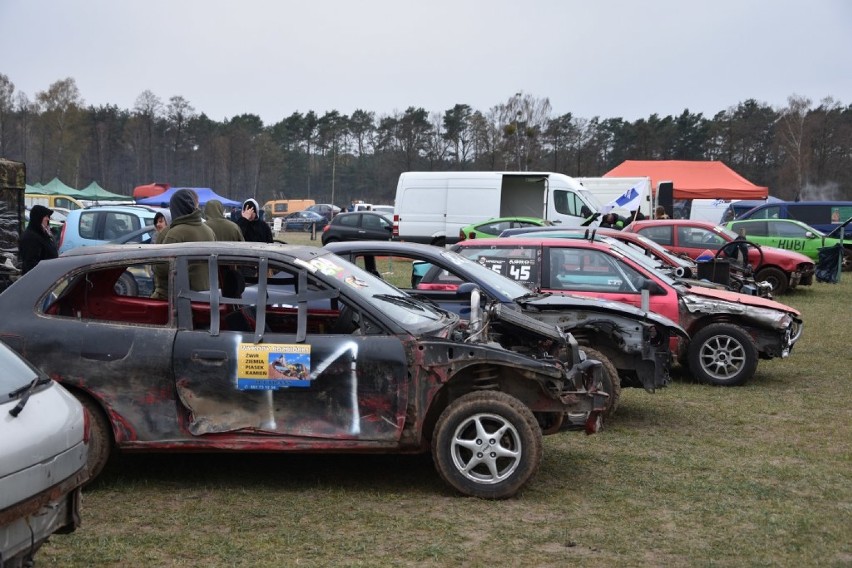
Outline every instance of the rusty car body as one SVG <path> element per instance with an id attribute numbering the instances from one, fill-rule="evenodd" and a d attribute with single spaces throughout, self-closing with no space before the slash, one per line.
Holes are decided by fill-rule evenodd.
<path id="1" fill-rule="evenodd" d="M 471 313 L 470 294 L 459 289 L 465 283 L 475 284 L 480 290 L 482 303 L 498 302 L 572 334 L 591 358 L 604 361 L 604 369 L 615 369 L 606 389 L 609 394 L 607 416 L 616 410 L 621 387 L 639 387 L 651 392 L 668 385 L 671 354 L 669 348 L 669 338 L 688 335 L 681 327 L 666 317 L 643 311 L 631 305 L 599 299 L 563 294 L 532 292 L 520 284 L 454 252 L 430 245 L 402 242 L 366 242 L 330 243 L 325 248 L 377 274 L 388 265 L 389 259 L 411 265 L 411 286 L 402 287 L 408 293 L 429 299 L 443 308 L 457 313 L 467 319 Z"/>
<path id="2" fill-rule="evenodd" d="M 461 494 L 503 499 L 516 493 L 535 473 L 542 458 L 542 435 L 557 432 L 566 416 L 584 416 L 589 432 L 597 428 L 607 395 L 599 390 L 600 362 L 582 359 L 575 340 L 554 327 L 499 307 L 483 312 L 473 325 L 463 325 L 457 316 L 411 298 L 379 279 L 323 249 L 274 244 L 209 242 L 168 245 L 114 245 L 80 248 L 40 265 L 0 295 L 0 337 L 79 397 L 93 419 L 89 466 L 93 476 L 102 469 L 113 447 L 128 451 L 167 451 L 432 452 L 439 475 Z M 125 273 L 166 274 L 169 293 L 166 301 L 133 294 L 132 287 L 116 285 Z"/>
<path id="3" fill-rule="evenodd" d="M 526 287 L 553 292 L 566 292 L 627 303 L 663 315 L 676 322 L 689 333 L 689 340 L 677 339 L 669 344 L 679 360 L 700 381 L 725 386 L 741 385 L 754 374 L 759 359 L 787 357 L 802 333 L 803 325 L 800 312 L 792 307 L 762 297 L 689 285 L 671 279 L 664 273 L 651 268 L 635 254 L 594 240 L 549 238 L 514 237 L 465 241 L 453 246 L 461 255 L 513 277 L 510 262 L 526 261 L 529 267 L 525 274 L 514 273 Z"/>

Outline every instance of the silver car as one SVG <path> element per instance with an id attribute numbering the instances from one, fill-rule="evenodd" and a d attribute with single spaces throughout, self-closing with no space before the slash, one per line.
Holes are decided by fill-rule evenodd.
<path id="1" fill-rule="evenodd" d="M 4 343 L 0 342 L 0 461 L 0 566 L 21 566 L 30 562 L 38 549 L 54 532 L 72 532 L 80 524 L 80 487 L 86 479 L 87 443 L 85 439 L 86 421 L 84 408 L 68 391 L 28 363 Z"/>

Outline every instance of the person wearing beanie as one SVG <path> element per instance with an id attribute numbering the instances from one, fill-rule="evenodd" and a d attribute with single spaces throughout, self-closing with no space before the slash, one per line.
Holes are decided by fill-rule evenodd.
<path id="1" fill-rule="evenodd" d="M 58 249 L 49 225 L 50 218 L 53 213 L 51 209 L 41 205 L 34 205 L 31 210 L 28 224 L 19 241 L 19 258 L 21 262 L 22 275 L 30 271 L 42 260 L 58 258 Z"/>
<path id="2" fill-rule="evenodd" d="M 236 223 L 225 217 L 223 204 L 218 200 L 213 199 L 206 203 L 204 209 L 204 216 L 207 222 L 207 226 L 213 230 L 217 241 L 245 241 L 240 228 Z"/>
<path id="3" fill-rule="evenodd" d="M 259 213 L 260 208 L 258 203 L 254 198 L 249 198 L 243 202 L 241 216 L 236 220 L 239 226 L 245 241 L 250 242 L 260 242 L 273 243 L 273 238 L 272 231 L 267 223 L 260 218 Z"/>
<path id="4" fill-rule="evenodd" d="M 196 194 L 188 189 L 180 189 L 173 194 L 170 200 L 169 206 L 172 222 L 158 243 L 163 245 L 175 243 L 207 241 L 215 241 L 216 237 L 212 229 L 203 222 L 201 212 L 198 208 L 198 200 Z M 155 266 L 154 275 L 155 289 L 151 297 L 158 299 L 168 299 L 168 267 L 163 263 Z M 199 263 L 194 263 L 190 268 L 190 286 L 192 290 L 209 290 L 209 274 L 206 265 Z"/>

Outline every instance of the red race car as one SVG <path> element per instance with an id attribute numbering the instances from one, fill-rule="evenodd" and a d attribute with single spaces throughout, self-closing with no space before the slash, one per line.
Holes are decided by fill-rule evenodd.
<path id="1" fill-rule="evenodd" d="M 634 232 L 649 238 L 676 254 L 683 254 L 695 260 L 709 253 L 717 256 L 736 257 L 740 244 L 747 241 L 738 241 L 732 245 L 738 236 L 735 232 L 707 221 L 679 220 L 651 220 L 634 222 L 623 229 L 627 232 Z M 774 294 L 781 294 L 800 285 L 812 285 L 815 268 L 813 261 L 805 255 L 772 247 L 746 244 L 749 262 L 753 268 L 756 281 L 769 281 L 772 285 Z"/>

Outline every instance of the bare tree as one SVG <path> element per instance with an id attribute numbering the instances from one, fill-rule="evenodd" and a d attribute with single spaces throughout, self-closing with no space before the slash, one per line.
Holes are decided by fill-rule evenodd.
<path id="1" fill-rule="evenodd" d="M 137 97 L 134 107 L 134 112 L 140 123 L 141 130 L 143 137 L 141 141 L 143 145 L 142 151 L 147 158 L 145 170 L 142 174 L 143 179 L 151 178 L 154 174 L 154 134 L 155 122 L 161 116 L 163 107 L 162 102 L 151 90 L 145 90 Z"/>
<path id="2" fill-rule="evenodd" d="M 812 101 L 807 98 L 793 95 L 788 98 L 788 107 L 782 110 L 779 120 L 780 132 L 782 143 L 793 164 L 796 182 L 796 188 L 795 201 L 800 200 L 805 183 L 806 155 L 804 146 L 805 122 Z"/>
<path id="3" fill-rule="evenodd" d="M 195 109 L 183 96 L 172 96 L 169 100 L 166 110 L 166 117 L 167 123 L 166 132 L 171 138 L 171 143 L 172 155 L 171 166 L 168 170 L 172 179 L 181 165 L 181 157 L 189 149 L 185 147 L 186 130 L 191 119 L 195 117 Z"/>
<path id="4" fill-rule="evenodd" d="M 42 117 L 47 128 L 45 135 L 50 145 L 54 147 L 54 171 L 56 176 L 71 175 L 76 178 L 77 168 L 76 158 L 81 150 L 72 150 L 77 154 L 66 158 L 66 152 L 73 148 L 79 148 L 71 138 L 74 134 L 73 127 L 79 125 L 80 115 L 80 108 L 84 103 L 74 79 L 69 77 L 63 80 L 57 81 L 49 86 L 48 90 L 37 93 L 36 97 L 43 108 Z"/>

